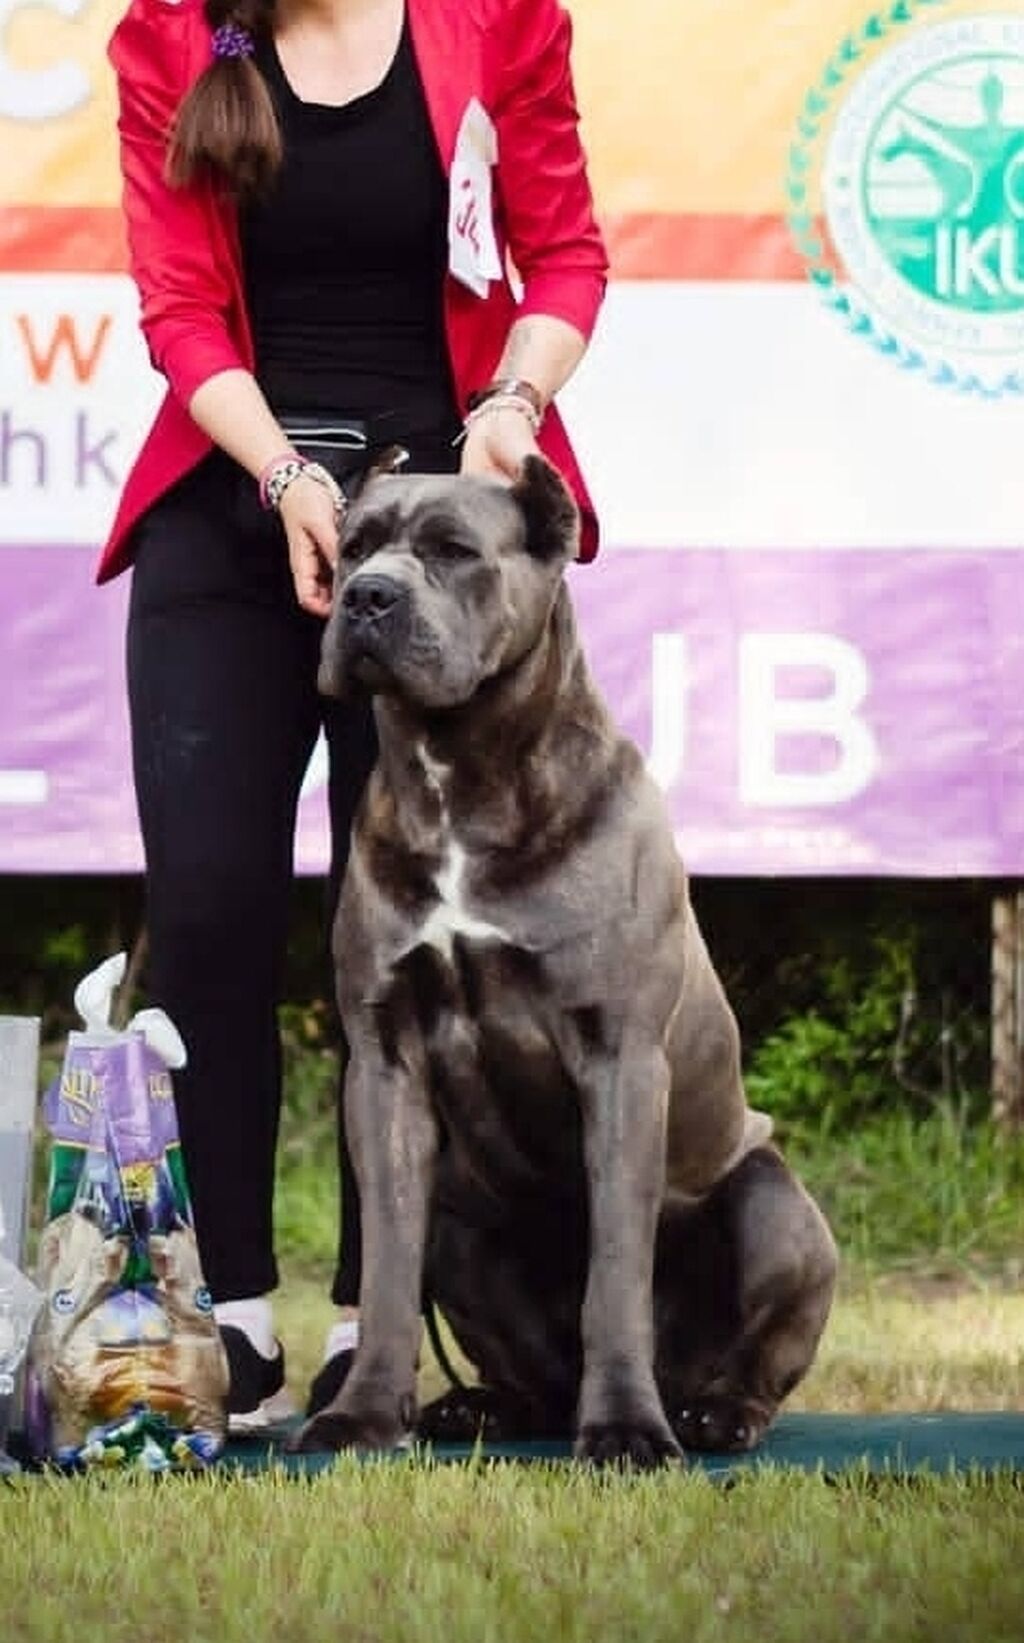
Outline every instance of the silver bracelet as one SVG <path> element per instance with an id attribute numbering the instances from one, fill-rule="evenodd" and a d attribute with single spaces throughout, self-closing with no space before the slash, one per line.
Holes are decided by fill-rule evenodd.
<path id="1" fill-rule="evenodd" d="M 276 466 L 266 481 L 264 489 L 267 506 L 274 511 L 279 511 L 284 494 L 295 480 L 302 476 L 310 478 L 327 490 L 332 502 L 337 520 L 342 517 L 347 507 L 347 501 L 339 484 L 324 466 L 318 463 L 295 457 Z"/>
<path id="2" fill-rule="evenodd" d="M 336 519 L 340 521 L 348 506 L 346 497 L 340 485 L 331 473 L 322 464 L 315 462 L 306 462 L 303 470 L 304 474 L 325 488 L 330 496 L 334 508 Z"/>
<path id="3" fill-rule="evenodd" d="M 526 417 L 535 435 L 539 430 L 542 418 L 535 405 L 523 396 L 512 392 L 492 394 L 469 411 L 463 420 L 463 426 L 466 430 L 480 419 L 497 410 L 506 409 L 513 409 Z"/>

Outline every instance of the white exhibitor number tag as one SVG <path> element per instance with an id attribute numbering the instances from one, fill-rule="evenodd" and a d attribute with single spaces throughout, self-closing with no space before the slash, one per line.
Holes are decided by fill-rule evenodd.
<path id="1" fill-rule="evenodd" d="M 459 127 L 450 176 L 450 199 L 448 231 L 450 272 L 480 297 L 486 297 L 490 281 L 502 278 L 502 269 L 493 224 L 492 169 L 497 159 L 497 136 L 493 123 L 481 103 L 474 96 L 468 104 Z"/>

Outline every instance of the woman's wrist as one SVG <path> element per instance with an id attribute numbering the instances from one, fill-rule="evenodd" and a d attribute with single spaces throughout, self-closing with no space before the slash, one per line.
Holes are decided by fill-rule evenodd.
<path id="1" fill-rule="evenodd" d="M 543 418 L 547 402 L 545 397 L 533 382 L 522 376 L 497 377 L 482 387 L 469 393 L 467 401 L 467 412 L 471 416 L 493 401 L 510 400 L 528 405 L 536 416 L 538 428 Z"/>
<path id="2" fill-rule="evenodd" d="M 260 502 L 264 509 L 270 511 L 275 509 L 277 505 L 271 494 L 271 486 L 273 482 L 278 500 L 283 493 L 279 485 L 279 478 L 290 465 L 300 460 L 296 451 L 289 446 L 270 459 L 260 470 L 257 480 Z"/>
<path id="3" fill-rule="evenodd" d="M 540 429 L 545 409 L 544 399 L 534 385 L 522 378 L 497 379 L 468 396 L 466 414 L 463 421 L 464 434 L 480 421 L 503 411 L 511 411 L 525 418 L 536 437 Z"/>
<path id="4" fill-rule="evenodd" d="M 328 470 L 318 463 L 307 459 L 290 450 L 272 459 L 264 468 L 259 477 L 259 492 L 262 505 L 268 510 L 279 512 L 286 493 L 298 478 L 307 478 L 322 486 L 328 493 L 333 505 L 336 517 L 340 520 L 347 507 L 347 501 L 341 487 Z"/>

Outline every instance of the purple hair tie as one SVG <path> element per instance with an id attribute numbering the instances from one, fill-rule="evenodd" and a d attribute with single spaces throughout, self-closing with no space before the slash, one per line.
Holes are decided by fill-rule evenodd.
<path id="1" fill-rule="evenodd" d="M 251 31 L 238 23 L 228 22 L 215 29 L 212 40 L 214 58 L 221 60 L 239 59 L 253 57 L 255 50 L 255 43 Z"/>

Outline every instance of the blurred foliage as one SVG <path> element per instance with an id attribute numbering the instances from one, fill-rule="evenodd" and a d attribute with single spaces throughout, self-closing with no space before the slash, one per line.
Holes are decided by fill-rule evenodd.
<path id="1" fill-rule="evenodd" d="M 697 880 L 693 884 L 694 903 L 742 1030 L 752 1095 L 785 1121 L 852 1122 L 898 1105 L 920 1115 L 939 1102 L 983 1110 L 988 1080 L 991 885 L 980 881 L 830 880 Z M 138 878 L 0 878 L 0 1011 L 41 1015 L 44 1043 L 58 1046 L 74 1020 L 74 985 L 89 968 L 120 947 L 131 951 L 145 919 L 143 888 Z M 282 1020 L 289 1095 L 306 1130 L 333 1107 L 338 1034 L 331 997 L 323 881 L 303 878 L 295 884 Z M 146 1002 L 144 978 L 134 1006 Z"/>
<path id="2" fill-rule="evenodd" d="M 895 1107 L 922 1116 L 942 1104 L 976 1117 L 988 1111 L 991 901 L 996 887 L 982 881 L 821 880 L 696 881 L 692 891 L 709 946 L 741 1025 L 750 1098 L 787 1122 L 853 1124 Z"/>
<path id="3" fill-rule="evenodd" d="M 974 1120 L 987 1113 L 991 884 L 975 882 L 696 880 L 692 892 L 708 942 L 742 1026 L 751 1098 L 771 1111 L 788 1154 L 828 1211 L 848 1263 L 1020 1280 L 1024 1245 L 1024 1137 L 1008 1141 Z M 286 1096 L 281 1132 L 276 1218 L 280 1250 L 319 1276 L 330 1271 L 337 1234 L 336 1107 L 340 1059 L 338 1027 L 330 995 L 323 885 L 303 879 L 295 887 L 282 1026 Z M 0 879 L 0 1012 L 39 1014 L 43 1020 L 45 1081 L 58 1067 L 65 1033 L 74 1023 L 72 995 L 80 976 L 114 950 L 133 947 L 144 919 L 142 886 L 134 879 Z M 134 1004 L 147 1002 L 143 985 Z"/>
<path id="4" fill-rule="evenodd" d="M 753 1051 L 746 1079 L 751 1102 L 769 1107 L 780 1119 L 851 1126 L 897 1106 L 922 1115 L 941 1103 L 977 1117 L 987 1107 L 986 1072 L 988 1033 L 986 1015 L 969 1000 L 959 1000 L 952 985 L 922 995 L 916 933 L 878 934 L 862 966 L 844 956 L 823 962 L 820 977 L 820 1002 L 812 1008 L 786 1017 Z"/>

